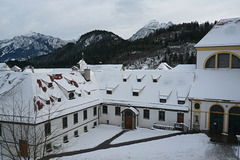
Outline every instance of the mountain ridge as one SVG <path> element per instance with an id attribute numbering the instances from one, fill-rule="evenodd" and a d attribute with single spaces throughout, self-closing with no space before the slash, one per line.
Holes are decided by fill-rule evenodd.
<path id="1" fill-rule="evenodd" d="M 62 40 L 59 38 L 50 36 L 39 33 L 34 32 L 30 32 L 24 35 L 16 36 L 15 35 L 12 39 L 8 39 L 0 40 L 0 62 L 9 61 L 7 60 L 15 59 L 20 60 L 24 60 L 35 57 L 36 56 L 44 55 L 52 52 L 52 51 L 65 45 L 69 42 L 67 41 Z"/>
<path id="2" fill-rule="evenodd" d="M 170 21 L 167 23 L 161 23 L 161 25 L 158 21 L 154 20 L 149 21 L 146 25 L 145 25 L 141 28 L 127 40 L 132 41 L 133 41 L 144 38 L 148 36 L 150 35 L 148 34 L 154 33 L 156 30 L 161 29 L 166 29 L 173 25 L 174 24 Z"/>

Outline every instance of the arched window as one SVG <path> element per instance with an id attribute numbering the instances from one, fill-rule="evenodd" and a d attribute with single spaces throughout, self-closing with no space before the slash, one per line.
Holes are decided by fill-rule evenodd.
<path id="1" fill-rule="evenodd" d="M 232 66 L 230 67 L 235 68 L 240 68 L 240 60 L 237 56 L 233 55 L 232 56 Z"/>
<path id="2" fill-rule="evenodd" d="M 224 112 L 223 108 L 219 105 L 215 105 L 211 107 L 210 111 L 213 112 Z"/>
<path id="3" fill-rule="evenodd" d="M 214 69 L 222 68 L 226 68 L 233 69 L 240 68 L 240 61 L 239 57 L 238 57 L 235 55 L 231 53 L 216 53 L 214 54 L 208 58 L 205 64 L 205 68 L 216 68 Z"/>
<path id="4" fill-rule="evenodd" d="M 207 60 L 205 68 L 215 68 L 215 55 L 212 56 Z"/>

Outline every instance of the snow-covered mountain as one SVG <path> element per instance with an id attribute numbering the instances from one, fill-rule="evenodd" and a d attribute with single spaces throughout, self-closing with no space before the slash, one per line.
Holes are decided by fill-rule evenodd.
<path id="1" fill-rule="evenodd" d="M 163 23 L 159 24 L 159 22 L 155 20 L 151 20 L 150 22 L 140 29 L 130 38 L 129 37 L 129 41 L 134 41 L 138 39 L 144 38 L 149 35 L 149 34 L 154 32 L 158 29 L 164 28 L 165 29 L 166 29 L 173 25 L 173 23 L 171 21 L 167 23 Z"/>
<path id="2" fill-rule="evenodd" d="M 11 59 L 22 60 L 30 58 L 41 55 L 47 54 L 58 48 L 63 46 L 67 44 L 67 41 L 61 40 L 61 39 L 46 35 L 34 32 L 31 32 L 25 35 L 17 36 L 16 36 L 11 39 L 0 40 L 0 62 L 3 62 Z"/>

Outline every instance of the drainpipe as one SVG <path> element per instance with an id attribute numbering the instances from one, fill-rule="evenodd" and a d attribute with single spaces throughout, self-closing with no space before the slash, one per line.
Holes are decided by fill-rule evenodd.
<path id="1" fill-rule="evenodd" d="M 191 111 L 190 124 L 190 130 L 192 130 L 192 102 L 189 98 L 189 100 L 191 103 Z"/>

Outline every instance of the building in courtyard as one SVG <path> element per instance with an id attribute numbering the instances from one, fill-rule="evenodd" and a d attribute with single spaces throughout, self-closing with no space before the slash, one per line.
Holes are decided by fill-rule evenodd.
<path id="1" fill-rule="evenodd" d="M 26 157 L 36 157 L 51 153 L 60 148 L 62 144 L 73 140 L 83 133 L 95 128 L 99 124 L 106 124 L 117 125 L 125 129 L 137 129 L 137 127 L 191 130 L 210 130 L 219 132 L 234 133 L 240 133 L 240 87 L 239 83 L 240 75 L 240 18 L 220 20 L 206 36 L 195 46 L 197 50 L 197 65 L 179 65 L 174 68 L 169 67 L 166 63 L 164 69 L 150 70 L 123 70 L 122 65 L 88 66 L 83 60 L 79 62 L 79 67 L 74 67 L 71 69 L 31 69 L 24 72 L 13 72 L 8 69 L 0 72 L 0 135 L 3 142 L 3 153 L 10 155 L 15 155 L 20 154 Z M 11 154 L 8 148 L 12 148 Z"/>

